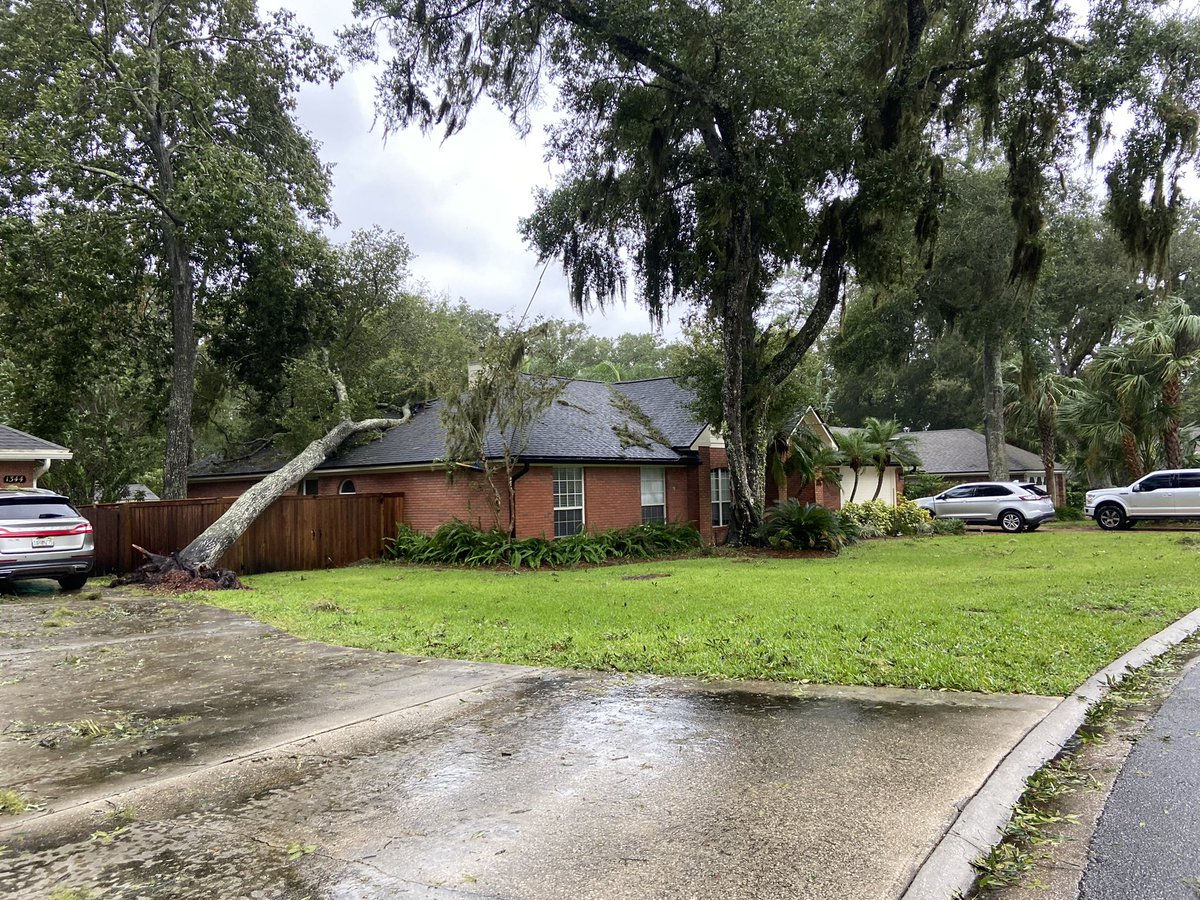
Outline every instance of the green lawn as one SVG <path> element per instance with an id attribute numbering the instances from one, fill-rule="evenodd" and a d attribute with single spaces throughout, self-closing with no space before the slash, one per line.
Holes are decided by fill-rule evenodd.
<path id="1" fill-rule="evenodd" d="M 556 572 L 463 571 L 381 564 L 326 571 L 263 575 L 247 579 L 256 590 L 208 595 L 209 602 L 241 611 L 304 637 L 344 645 L 442 657 L 682 675 L 1063 694 L 1148 636 L 1200 605 L 1200 540 L 1178 533 L 1072 531 L 874 541 L 858 545 L 837 558 L 789 560 L 728 556 Z M 631 580 L 654 572 L 662 577 Z"/>

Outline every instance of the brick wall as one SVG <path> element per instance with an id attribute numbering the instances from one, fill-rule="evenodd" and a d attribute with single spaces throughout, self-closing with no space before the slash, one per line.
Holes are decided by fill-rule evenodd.
<path id="1" fill-rule="evenodd" d="M 508 528 L 507 505 L 503 503 L 498 522 L 493 491 L 481 475 L 463 470 L 450 483 L 443 469 L 434 470 L 318 476 L 318 495 L 337 494 L 345 480 L 352 480 L 357 493 L 404 493 L 405 523 L 420 531 L 431 532 L 442 524 L 456 518 L 484 528 Z M 585 526 L 592 531 L 627 527 L 641 523 L 641 479 L 640 466 L 585 466 L 584 471 Z M 696 522 L 705 540 L 723 542 L 727 529 L 711 527 L 709 464 L 727 465 L 725 450 L 702 450 L 706 462 L 700 466 L 666 467 L 667 517 L 670 522 Z M 516 483 L 517 537 L 553 536 L 553 466 L 534 465 Z M 250 478 L 220 482 L 196 482 L 189 485 L 189 497 L 202 498 L 236 496 L 256 482 Z"/>
<path id="2" fill-rule="evenodd" d="M 29 488 L 36 487 L 34 475 L 41 467 L 42 463 L 38 461 L 0 461 L 0 489 L 9 488 Z"/>

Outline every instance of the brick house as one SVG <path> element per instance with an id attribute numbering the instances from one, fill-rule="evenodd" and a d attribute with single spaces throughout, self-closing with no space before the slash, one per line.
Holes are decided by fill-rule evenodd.
<path id="1" fill-rule="evenodd" d="M 694 522 L 707 542 L 724 542 L 731 516 L 727 458 L 722 436 L 692 413 L 693 393 L 673 379 L 664 377 L 612 384 L 579 380 L 566 381 L 560 395 L 532 428 L 515 484 L 517 537 L 564 536 L 583 529 L 597 531 L 655 521 Z M 410 423 L 387 431 L 380 439 L 351 442 L 312 472 L 296 489 L 303 495 L 403 492 L 405 523 L 426 533 L 453 519 L 508 529 L 507 504 L 474 466 L 462 466 L 448 474 L 445 463 L 445 433 L 440 421 L 441 402 L 433 401 L 415 410 Z M 286 459 L 270 448 L 236 462 L 209 459 L 194 466 L 189 475 L 188 497 L 235 496 L 283 464 Z"/>
<path id="2" fill-rule="evenodd" d="M 63 461 L 70 460 L 74 454 L 68 449 L 6 425 L 0 424 L 0 488 L 36 488 L 38 479 L 46 473 L 53 461 L 58 460 Z"/>

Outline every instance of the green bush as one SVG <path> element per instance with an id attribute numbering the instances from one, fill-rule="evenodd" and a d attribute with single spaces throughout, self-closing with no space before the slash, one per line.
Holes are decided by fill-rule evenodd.
<path id="1" fill-rule="evenodd" d="M 934 534 L 941 535 L 962 535 L 965 531 L 966 525 L 965 521 L 955 518 L 937 518 L 932 521 L 931 526 Z"/>
<path id="2" fill-rule="evenodd" d="M 893 529 L 892 533 L 908 535 L 919 534 L 929 534 L 933 531 L 932 518 L 928 512 L 913 501 L 908 499 L 901 499 L 893 509 Z"/>
<path id="3" fill-rule="evenodd" d="M 404 524 L 398 525 L 396 536 L 385 540 L 383 555 L 385 559 L 421 564 L 483 566 L 509 565 L 513 567 L 570 566 L 586 563 L 595 564 L 610 559 L 645 559 L 688 551 L 702 545 L 701 537 L 695 526 L 688 524 L 661 523 L 609 530 L 598 534 L 584 533 L 551 541 L 543 537 L 527 538 L 510 542 L 507 534 L 497 529 L 482 530 L 456 519 L 443 525 L 430 537 Z"/>
<path id="4" fill-rule="evenodd" d="M 895 506 L 879 500 L 845 504 L 840 511 L 843 521 L 853 522 L 861 529 L 863 537 L 873 536 L 927 534 L 932 532 L 931 518 L 927 512 L 910 499 L 900 499 Z"/>
<path id="5" fill-rule="evenodd" d="M 894 517 L 892 505 L 880 500 L 844 504 L 839 512 L 843 521 L 851 521 L 862 527 L 870 526 L 880 533 L 885 535 L 894 533 Z"/>
<path id="6" fill-rule="evenodd" d="M 1059 521 L 1082 521 L 1085 517 L 1082 508 L 1068 505 L 1069 506 L 1055 506 L 1056 516 Z"/>
<path id="7" fill-rule="evenodd" d="M 905 498 L 910 499 L 936 495 L 947 489 L 950 485 L 940 476 L 923 473 L 904 475 L 904 485 L 903 494 Z"/>
<path id="8" fill-rule="evenodd" d="M 759 538 L 773 548 L 802 550 L 809 549 L 836 551 L 857 539 L 859 530 L 858 525 L 853 519 L 844 519 L 838 514 L 820 505 L 789 499 L 777 503 L 765 512 L 763 524 L 759 528 Z"/>

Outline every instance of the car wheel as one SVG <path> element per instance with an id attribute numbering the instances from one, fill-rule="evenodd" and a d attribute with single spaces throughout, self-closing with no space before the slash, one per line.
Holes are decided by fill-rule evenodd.
<path id="1" fill-rule="evenodd" d="M 1120 506 L 1111 503 L 1100 506 L 1095 515 L 1095 520 L 1102 530 L 1114 530 L 1126 528 L 1128 522 L 1126 514 Z"/>
<path id="2" fill-rule="evenodd" d="M 1025 521 L 1023 516 L 1018 512 L 1014 510 L 1006 510 L 999 516 L 999 522 L 1001 529 L 1007 533 L 1020 533 L 1025 527 Z"/>
<path id="3" fill-rule="evenodd" d="M 85 574 L 73 574 L 58 578 L 59 585 L 63 591 L 75 591 L 81 589 L 86 583 L 89 577 Z"/>

